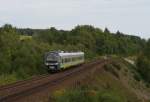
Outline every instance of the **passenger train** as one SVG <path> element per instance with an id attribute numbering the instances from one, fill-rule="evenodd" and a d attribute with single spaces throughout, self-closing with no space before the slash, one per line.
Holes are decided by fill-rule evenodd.
<path id="1" fill-rule="evenodd" d="M 84 52 L 70 52 L 56 51 L 52 51 L 45 54 L 45 60 L 44 62 L 48 69 L 48 71 L 55 71 L 62 70 L 68 68 L 72 66 L 80 65 L 80 64 L 84 63 Z"/>

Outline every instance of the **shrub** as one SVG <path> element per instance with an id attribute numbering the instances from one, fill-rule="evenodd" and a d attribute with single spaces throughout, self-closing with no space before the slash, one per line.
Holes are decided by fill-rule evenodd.
<path id="1" fill-rule="evenodd" d="M 146 82 L 150 83 L 150 73 L 149 75 L 150 71 L 150 60 L 149 60 L 145 57 L 144 56 L 140 56 L 137 60 L 137 69 L 141 76 Z"/>
<path id="2" fill-rule="evenodd" d="M 99 94 L 98 101 L 99 102 L 125 102 L 125 100 L 124 100 L 118 95 L 112 92 L 106 92 Z"/>
<path id="3" fill-rule="evenodd" d="M 125 99 L 118 94 L 117 94 L 114 92 L 107 91 L 103 92 L 102 92 L 98 90 L 96 91 L 88 89 L 86 90 L 78 89 L 74 89 L 72 90 L 67 90 L 62 94 L 61 92 L 61 95 L 55 96 L 56 97 L 52 100 L 55 100 L 57 102 L 128 102 Z M 52 99 L 51 97 L 50 99 Z"/>

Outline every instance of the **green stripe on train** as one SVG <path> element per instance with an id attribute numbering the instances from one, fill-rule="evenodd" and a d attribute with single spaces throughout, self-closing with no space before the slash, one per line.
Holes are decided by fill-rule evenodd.
<path id="1" fill-rule="evenodd" d="M 85 61 L 76 61 L 74 62 L 64 63 L 60 65 L 61 69 L 65 69 L 71 67 L 71 66 L 83 63 Z"/>

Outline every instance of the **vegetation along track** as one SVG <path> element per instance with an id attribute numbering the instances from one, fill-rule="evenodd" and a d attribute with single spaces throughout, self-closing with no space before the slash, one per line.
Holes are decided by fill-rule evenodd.
<path id="1" fill-rule="evenodd" d="M 47 87 L 45 86 L 53 86 L 58 84 L 56 83 L 59 83 L 64 80 L 65 80 L 66 77 L 71 77 L 71 76 L 82 72 L 86 70 L 88 70 L 88 68 L 91 68 L 97 65 L 99 65 L 103 63 L 106 63 L 106 60 L 95 60 L 90 63 L 86 63 L 82 65 L 75 68 L 54 74 L 50 75 L 46 75 L 37 77 L 30 80 L 23 81 L 12 84 L 5 86 L 0 87 L 0 102 L 12 102 L 16 100 L 26 96 L 31 95 L 35 92 L 38 92 L 40 89 L 45 88 Z"/>

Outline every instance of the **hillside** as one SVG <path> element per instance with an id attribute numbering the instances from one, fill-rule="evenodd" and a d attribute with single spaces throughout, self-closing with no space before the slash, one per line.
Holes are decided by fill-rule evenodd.
<path id="1" fill-rule="evenodd" d="M 145 83 L 140 79 L 137 79 L 138 75 L 139 76 L 135 68 L 135 66 L 129 63 L 122 59 L 118 58 L 113 58 L 111 64 L 107 65 L 102 69 L 96 70 L 95 72 L 91 73 L 89 73 L 87 77 L 78 84 L 78 86 L 71 86 L 67 88 L 55 91 L 53 97 L 50 97 L 50 101 L 59 102 L 149 102 L 150 100 L 150 88 L 146 87 Z"/>
<path id="2" fill-rule="evenodd" d="M 128 56 L 134 56 L 138 55 L 141 50 L 145 45 L 146 41 L 137 36 L 127 35 L 120 32 L 112 33 L 106 28 L 104 31 L 99 28 L 95 28 L 95 27 L 89 25 L 85 25 L 77 26 L 73 29 L 69 31 L 61 30 L 57 30 L 56 28 L 52 27 L 48 29 L 21 29 L 13 27 L 12 25 L 6 24 L 0 28 L 0 58 L 1 56 L 0 63 L 0 85 L 8 84 L 19 80 L 23 80 L 31 77 L 47 73 L 47 71 L 44 65 L 44 61 L 43 59 L 46 52 L 55 50 L 74 51 L 81 51 L 85 52 L 85 59 L 87 60 L 91 60 L 100 56 L 107 55 Z"/>

